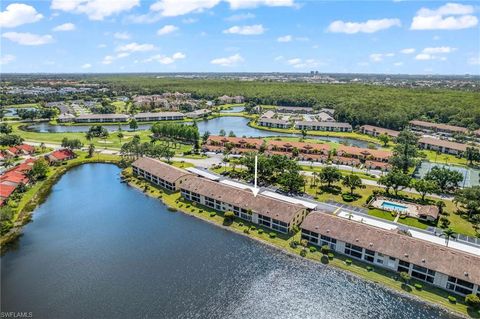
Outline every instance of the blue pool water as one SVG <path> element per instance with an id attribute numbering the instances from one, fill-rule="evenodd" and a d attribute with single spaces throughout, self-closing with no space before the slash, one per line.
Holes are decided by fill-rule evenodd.
<path id="1" fill-rule="evenodd" d="M 407 211 L 408 209 L 408 207 L 394 203 L 386 201 L 384 201 L 381 205 L 382 208 L 391 210 L 400 211 Z"/>

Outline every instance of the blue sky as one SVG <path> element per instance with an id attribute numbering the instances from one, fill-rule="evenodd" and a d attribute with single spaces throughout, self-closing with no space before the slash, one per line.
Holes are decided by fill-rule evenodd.
<path id="1" fill-rule="evenodd" d="M 49 1 L 2 1 L 0 17 L 1 37 L 1 72 L 292 72 L 307 72 L 311 70 L 326 72 L 436 74 L 480 74 L 480 31 L 479 19 L 480 7 L 477 2 L 403 1 L 329 1 L 269 0 L 53 0 Z"/>

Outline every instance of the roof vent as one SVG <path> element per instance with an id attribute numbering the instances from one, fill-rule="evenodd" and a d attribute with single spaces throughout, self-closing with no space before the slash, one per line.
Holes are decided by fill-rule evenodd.
<path id="1" fill-rule="evenodd" d="M 464 272 L 464 274 L 467 278 L 469 276 L 468 272 Z"/>
<path id="2" fill-rule="evenodd" d="M 422 263 L 425 263 L 425 259 L 422 259 Z"/>
<path id="3" fill-rule="evenodd" d="M 406 253 L 403 255 L 408 258 L 408 254 Z"/>
<path id="4" fill-rule="evenodd" d="M 357 238 L 354 240 L 357 242 L 360 240 Z"/>
<path id="5" fill-rule="evenodd" d="M 328 230 L 325 232 L 329 233 L 330 231 L 330 229 L 326 229 Z"/>
<path id="6" fill-rule="evenodd" d="M 372 244 L 370 241 L 369 246 L 373 246 L 373 242 Z"/>

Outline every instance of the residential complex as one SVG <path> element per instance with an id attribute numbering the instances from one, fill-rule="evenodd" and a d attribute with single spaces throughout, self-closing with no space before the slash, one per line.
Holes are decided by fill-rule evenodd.
<path id="1" fill-rule="evenodd" d="M 462 127 L 456 126 L 439 123 L 435 123 L 417 120 L 413 120 L 409 122 L 411 130 L 432 134 L 433 133 L 446 136 L 452 136 L 458 134 L 467 134 L 469 129 Z"/>
<path id="2" fill-rule="evenodd" d="M 139 113 L 134 115 L 135 120 L 140 121 L 155 121 L 174 120 L 182 120 L 186 117 L 183 113 L 177 112 L 157 112 L 155 113 Z"/>
<path id="3" fill-rule="evenodd" d="M 418 144 L 419 142 L 419 147 L 423 149 L 437 151 L 443 153 L 455 155 L 459 155 L 467 150 L 468 145 L 466 144 L 455 142 L 450 141 L 437 138 L 424 136 L 419 139 Z"/>
<path id="4" fill-rule="evenodd" d="M 412 237 L 397 229 L 389 230 L 321 212 L 311 212 L 301 225 L 302 239 L 306 239 L 311 244 L 319 246 L 327 245 L 334 251 L 365 262 L 394 271 L 406 272 L 414 278 L 454 292 L 463 295 L 479 293 L 480 277 L 480 256 L 472 254 L 424 240 Z"/>
<path id="5" fill-rule="evenodd" d="M 185 171 L 164 163 L 158 160 L 146 157 L 141 157 L 135 161 L 132 165 L 133 173 L 137 176 L 143 177 L 149 181 L 166 189 L 170 191 L 174 191 L 179 190 L 180 185 L 187 179 L 193 176 L 189 173 Z"/>
<path id="6" fill-rule="evenodd" d="M 78 123 L 94 123 L 98 122 L 102 123 L 111 122 L 127 122 L 129 118 L 129 116 L 124 114 L 83 114 L 74 118 L 74 121 Z"/>
<path id="7" fill-rule="evenodd" d="M 352 131 L 352 127 L 351 125 L 347 123 L 335 122 L 329 122 L 309 121 L 299 121 L 295 123 L 295 128 L 301 130 L 310 130 L 321 131 L 344 132 L 350 132 Z"/>
<path id="8" fill-rule="evenodd" d="M 392 138 L 397 138 L 400 132 L 398 131 L 393 130 L 379 127 L 370 125 L 364 125 L 359 128 L 360 132 L 364 134 L 370 135 L 376 137 L 383 134 L 388 136 Z"/>

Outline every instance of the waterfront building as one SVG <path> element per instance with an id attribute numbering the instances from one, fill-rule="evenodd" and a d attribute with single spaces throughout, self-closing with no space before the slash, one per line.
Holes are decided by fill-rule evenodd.
<path id="1" fill-rule="evenodd" d="M 345 132 L 350 132 L 352 131 L 352 127 L 351 125 L 347 123 L 337 122 L 328 122 L 308 121 L 299 121 L 295 123 L 295 128 L 301 130 L 311 130 L 322 131 Z"/>
<path id="2" fill-rule="evenodd" d="M 263 118 L 263 117 L 258 120 L 260 126 L 275 128 L 287 129 L 291 126 L 290 122 L 285 120 L 272 118 Z"/>
<path id="3" fill-rule="evenodd" d="M 100 123 L 107 122 L 127 122 L 129 118 L 127 115 L 123 114 L 84 114 L 77 116 L 74 120 L 75 122 L 80 123 L 91 123 L 102 122 Z"/>
<path id="4" fill-rule="evenodd" d="M 179 190 L 180 185 L 187 179 L 193 176 L 193 175 L 186 171 L 167 164 L 156 159 L 145 157 L 141 157 L 131 164 L 134 176 L 139 176 L 161 187 L 170 191 L 174 191 Z"/>
<path id="5" fill-rule="evenodd" d="M 339 253 L 388 270 L 408 273 L 411 277 L 459 294 L 463 295 L 480 293 L 479 287 L 480 283 L 480 256 L 425 240 L 413 237 L 408 234 L 397 229 L 389 230 L 362 223 L 322 212 L 312 212 L 305 219 L 301 225 L 301 236 L 311 244 L 318 246 L 328 245 L 332 251 Z"/>
<path id="6" fill-rule="evenodd" d="M 23 155 L 31 155 L 35 153 L 35 147 L 32 146 L 27 144 L 22 144 L 14 146 L 8 148 L 6 151 L 11 154 L 16 156 Z"/>
<path id="7" fill-rule="evenodd" d="M 182 197 L 189 200 L 222 212 L 232 211 L 237 217 L 282 233 L 289 233 L 294 225 L 299 225 L 307 214 L 307 209 L 305 206 L 277 199 L 259 194 L 256 197 L 250 189 L 241 189 L 221 182 L 213 181 L 200 177 L 193 177 L 184 181 L 180 186 Z"/>
<path id="8" fill-rule="evenodd" d="M 58 165 L 58 164 L 72 159 L 76 157 L 76 155 L 72 150 L 64 148 L 64 149 L 55 150 L 49 154 L 45 155 L 45 159 L 49 162 L 50 165 Z"/>
<path id="9" fill-rule="evenodd" d="M 395 130 L 388 129 L 370 125 L 364 125 L 359 128 L 359 129 L 361 133 L 369 135 L 376 137 L 383 134 L 388 136 L 392 138 L 397 138 L 400 132 Z"/>
<path id="10" fill-rule="evenodd" d="M 212 112 L 211 110 L 207 109 L 199 109 L 185 114 L 187 117 L 192 118 L 203 118 L 201 117 L 209 116 Z"/>
<path id="11" fill-rule="evenodd" d="M 182 120 L 186 117 L 183 113 L 177 112 L 159 112 L 155 113 L 139 113 L 133 116 L 138 121 L 154 121 L 175 120 Z"/>

